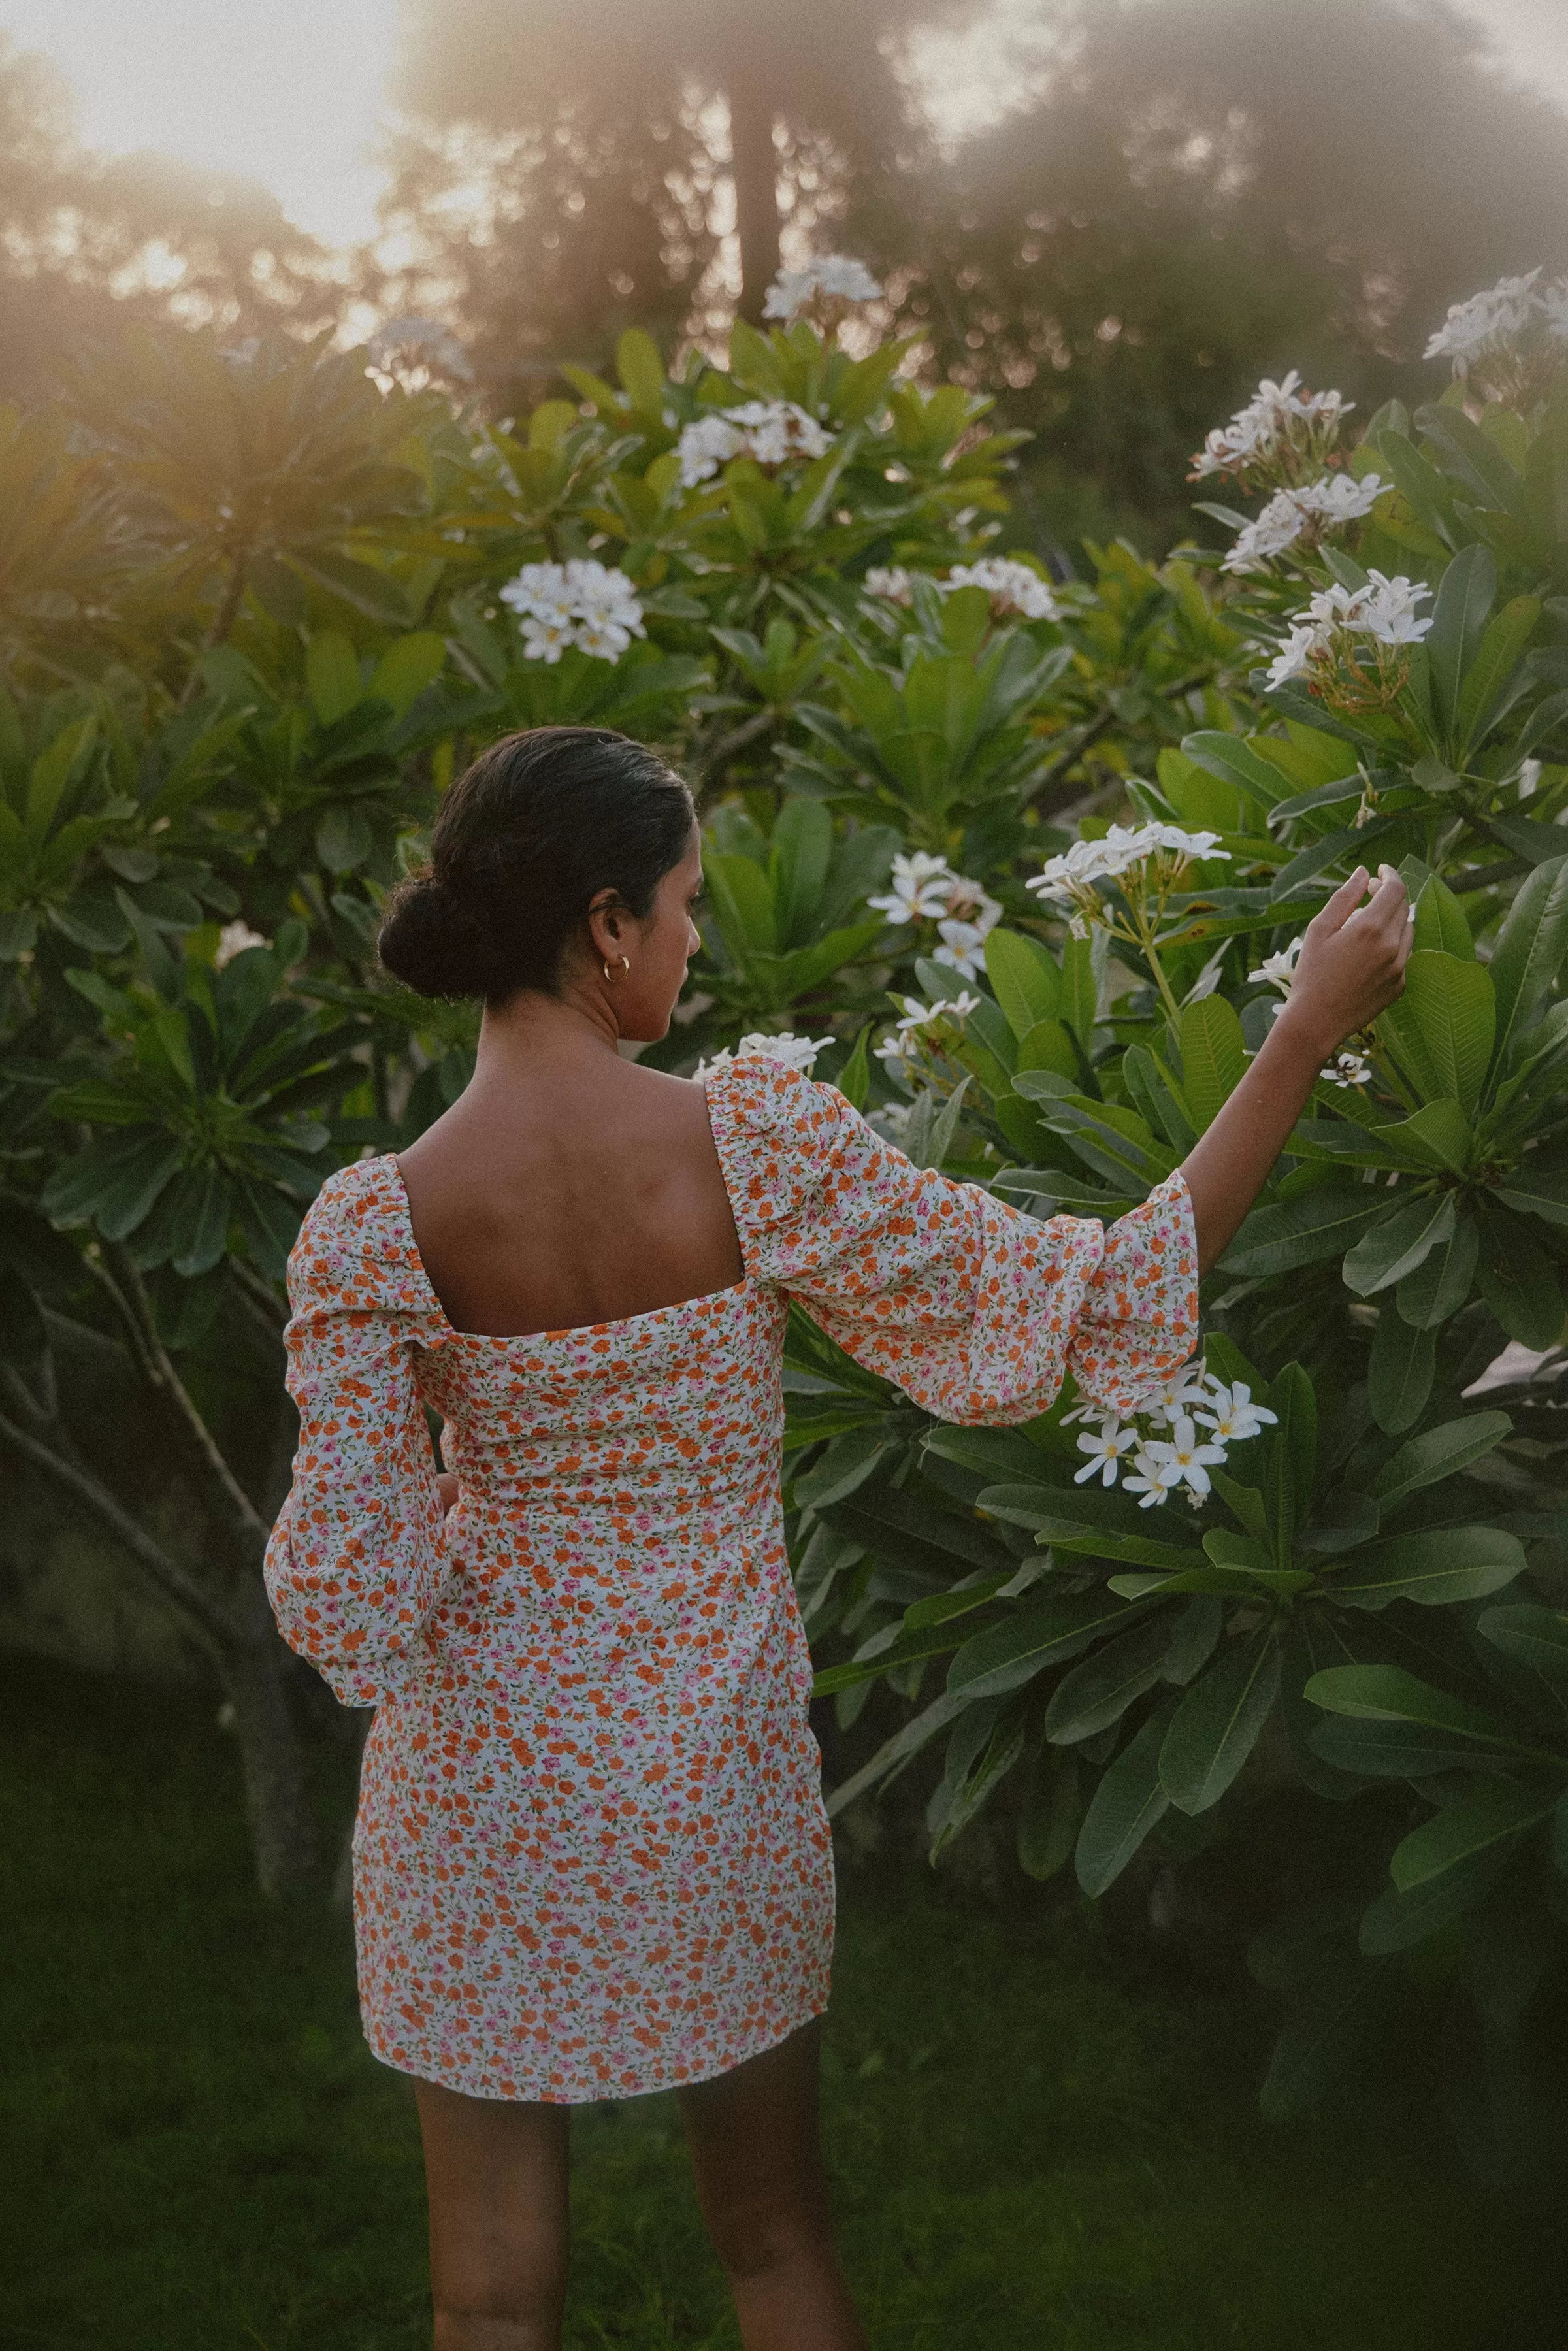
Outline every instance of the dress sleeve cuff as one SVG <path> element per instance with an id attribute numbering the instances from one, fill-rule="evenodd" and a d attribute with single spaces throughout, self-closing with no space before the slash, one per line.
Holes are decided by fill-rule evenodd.
<path id="1" fill-rule="evenodd" d="M 1191 1198 L 1179 1169 L 1159 1185 L 1141 1206 L 1107 1228 L 1103 1258 L 1089 1286 L 1068 1361 L 1082 1391 L 1094 1401 L 1124 1414 L 1151 1388 L 1169 1379 L 1192 1355 L 1199 1332 L 1197 1251 Z"/>

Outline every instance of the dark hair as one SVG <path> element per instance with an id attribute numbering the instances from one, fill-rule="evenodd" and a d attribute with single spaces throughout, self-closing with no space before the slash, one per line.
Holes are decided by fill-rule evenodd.
<path id="1" fill-rule="evenodd" d="M 457 1000 L 477 996 L 496 1004 L 528 987 L 553 993 L 562 948 L 598 892 L 612 886 L 634 918 L 648 914 L 659 882 L 685 854 L 695 819 L 686 784 L 653 752 L 612 729 L 544 726 L 510 735 L 492 745 L 448 789 L 434 826 L 430 870 L 401 885 L 390 900 L 376 943 L 384 967 L 423 996 Z"/>

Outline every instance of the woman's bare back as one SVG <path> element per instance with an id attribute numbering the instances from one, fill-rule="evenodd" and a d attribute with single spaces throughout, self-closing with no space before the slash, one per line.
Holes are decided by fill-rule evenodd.
<path id="1" fill-rule="evenodd" d="M 450 1322 L 461 1332 L 501 1337 L 617 1321 L 730 1287 L 743 1278 L 742 1257 L 700 1086 L 622 1061 L 613 1049 L 546 1021 L 492 1026 L 473 1084 L 455 1106 L 399 1158 L 420 1257 Z"/>

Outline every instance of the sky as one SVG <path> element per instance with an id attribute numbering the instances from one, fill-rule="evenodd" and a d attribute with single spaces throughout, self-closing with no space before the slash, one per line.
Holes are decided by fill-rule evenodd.
<path id="1" fill-rule="evenodd" d="M 112 153 L 156 148 L 194 163 L 253 176 L 273 189 L 297 224 L 335 246 L 371 235 L 381 178 L 372 156 L 395 30 L 397 0 L 0 0 L 0 28 L 20 47 L 42 52 L 62 70 L 77 99 L 78 131 L 87 144 Z M 1568 0 L 1469 0 L 1469 11 L 1490 25 L 1508 64 L 1568 107 Z M 928 44 L 923 58 L 939 126 L 956 132 L 985 120 L 986 59 L 998 49 L 972 37 L 962 44 Z M 995 0 L 996 15 L 1003 23 L 1029 0 Z"/>

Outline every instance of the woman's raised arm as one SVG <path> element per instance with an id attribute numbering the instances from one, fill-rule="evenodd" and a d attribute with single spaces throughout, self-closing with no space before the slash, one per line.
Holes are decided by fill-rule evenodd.
<path id="1" fill-rule="evenodd" d="M 1366 904 L 1367 872 L 1359 867 L 1308 925 L 1289 998 L 1249 1071 L 1181 1167 L 1192 1201 L 1200 1272 L 1214 1266 L 1236 1233 L 1289 1139 L 1323 1064 L 1347 1037 L 1364 1026 L 1402 992 L 1411 937 L 1407 895 L 1397 872 L 1385 864 Z"/>

